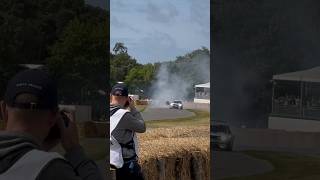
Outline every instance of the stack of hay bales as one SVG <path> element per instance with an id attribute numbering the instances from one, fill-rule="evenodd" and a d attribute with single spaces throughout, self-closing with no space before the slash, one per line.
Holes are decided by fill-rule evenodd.
<path id="1" fill-rule="evenodd" d="M 165 128 L 153 129 L 144 134 L 139 135 L 140 147 L 140 161 L 144 175 L 146 180 L 174 180 L 178 179 L 189 180 L 210 180 L 209 170 L 210 172 L 210 144 L 209 127 L 205 127 Z"/>
<path id="2" fill-rule="evenodd" d="M 148 105 L 148 101 L 144 100 L 135 100 L 135 104 L 138 105 Z"/>

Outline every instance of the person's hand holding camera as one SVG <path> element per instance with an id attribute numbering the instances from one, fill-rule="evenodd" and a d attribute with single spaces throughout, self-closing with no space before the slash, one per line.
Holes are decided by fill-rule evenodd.
<path id="1" fill-rule="evenodd" d="M 135 109 L 135 104 L 132 98 L 130 97 L 128 97 L 129 106 L 128 106 L 131 110 L 134 109 Z"/>
<path id="2" fill-rule="evenodd" d="M 61 118 L 59 118 L 59 122 L 58 124 L 60 129 L 61 135 L 61 143 L 66 152 L 70 151 L 75 148 L 80 146 L 79 139 L 79 137 L 77 127 L 75 120 L 75 116 L 74 112 L 68 112 L 64 111 L 62 115 L 61 113 Z M 64 113 L 65 117 L 63 115 Z"/>

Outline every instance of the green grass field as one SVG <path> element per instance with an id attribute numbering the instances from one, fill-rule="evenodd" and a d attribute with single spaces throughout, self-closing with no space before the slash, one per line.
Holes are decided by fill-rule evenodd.
<path id="1" fill-rule="evenodd" d="M 273 165 L 274 169 L 273 171 L 263 174 L 244 177 L 231 178 L 227 178 L 223 180 L 316 180 L 320 179 L 320 157 L 300 155 L 291 153 L 275 152 L 268 152 L 248 151 L 244 152 L 244 153 L 251 156 L 256 158 L 265 160 L 269 162 Z"/>
<path id="2" fill-rule="evenodd" d="M 147 105 L 136 105 L 137 110 L 139 110 L 141 112 L 145 111 L 145 110 L 147 107 Z"/>
<path id="3" fill-rule="evenodd" d="M 210 125 L 210 113 L 206 111 L 196 110 L 186 109 L 189 111 L 194 113 L 196 115 L 194 116 L 185 118 L 171 119 L 161 120 L 157 120 L 147 121 L 146 124 L 148 128 L 159 128 L 168 127 L 187 126 L 193 126 Z"/>

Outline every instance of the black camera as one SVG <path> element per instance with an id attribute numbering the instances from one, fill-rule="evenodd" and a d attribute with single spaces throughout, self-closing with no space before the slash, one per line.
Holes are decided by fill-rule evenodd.
<path id="1" fill-rule="evenodd" d="M 58 125 L 58 123 L 56 123 L 50 130 L 50 131 L 46 139 L 48 140 L 59 139 L 61 138 L 61 134 L 60 129 Z M 63 120 L 66 127 L 68 127 L 70 119 L 69 119 L 67 115 L 66 116 L 67 111 L 63 110 L 62 110 L 59 112 Z"/>

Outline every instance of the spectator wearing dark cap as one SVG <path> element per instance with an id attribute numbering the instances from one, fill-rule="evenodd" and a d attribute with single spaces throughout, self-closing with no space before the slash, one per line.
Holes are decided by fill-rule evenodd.
<path id="1" fill-rule="evenodd" d="M 79 143 L 78 133 L 74 117 L 71 113 L 65 113 L 66 118 L 63 119 L 58 109 L 57 92 L 57 88 L 55 83 L 48 74 L 40 70 L 27 70 L 19 73 L 9 81 L 4 99 L 1 103 L 1 111 L 2 117 L 6 124 L 6 129 L 0 133 L 0 180 L 60 180 L 101 180 L 102 177 L 98 168 L 92 160 L 88 159 Z M 47 152 L 59 143 L 59 141 L 66 152 L 64 157 L 55 152 Z"/>
<path id="2" fill-rule="evenodd" d="M 138 142 L 136 137 L 136 133 L 144 133 L 146 129 L 145 123 L 139 111 L 135 107 L 133 100 L 128 96 L 128 89 L 124 83 L 118 83 L 112 87 L 110 100 L 110 164 L 112 168 L 116 169 L 116 180 L 143 180 L 143 176 L 142 174 L 140 165 L 138 163 Z"/>

